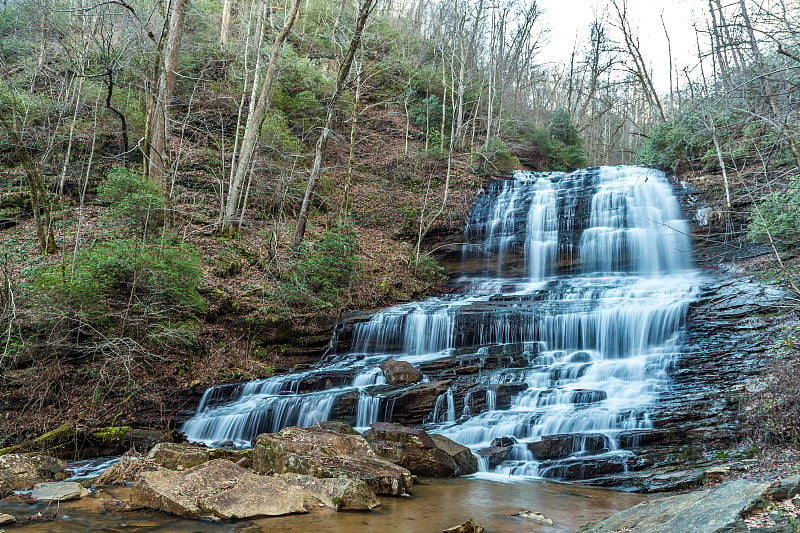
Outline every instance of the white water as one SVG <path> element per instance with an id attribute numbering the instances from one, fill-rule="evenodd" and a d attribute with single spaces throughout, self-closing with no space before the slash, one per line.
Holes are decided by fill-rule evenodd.
<path id="1" fill-rule="evenodd" d="M 317 369 L 234 387 L 211 389 L 202 400 L 196 415 L 181 428 L 191 440 L 209 443 L 229 441 L 244 447 L 260 432 L 275 431 L 288 425 L 310 425 L 330 418 L 334 405 L 355 394 L 354 422 L 361 428 L 375 421 L 392 421 L 394 405 L 378 365 L 387 359 L 405 360 L 416 366 L 443 358 L 455 358 L 454 367 L 468 359 L 481 370 L 461 381 L 468 390 L 459 399 L 451 386 L 431 407 L 426 430 L 442 433 L 478 452 L 498 438 L 511 437 L 516 444 L 492 473 L 507 476 L 574 477 L 575 464 L 589 477 L 600 471 L 585 467 L 592 462 L 613 465 L 604 472 L 625 470 L 632 452 L 620 447 L 620 436 L 626 432 L 652 428 L 648 412 L 670 386 L 669 371 L 680 351 L 680 337 L 689 303 L 694 299 L 700 279 L 692 266 L 688 229 L 663 173 L 638 167 L 605 167 L 566 174 L 517 172 L 513 179 L 495 183 L 477 200 L 465 233 L 471 244 L 464 249 L 466 272 L 458 281 L 462 294 L 391 307 L 353 326 L 353 348 Z M 538 457 L 528 446 L 545 438 L 563 441 L 556 457 Z M 305 390 L 306 384 L 324 373 L 326 385 Z M 518 392 L 501 401 L 501 392 L 511 384 Z"/>

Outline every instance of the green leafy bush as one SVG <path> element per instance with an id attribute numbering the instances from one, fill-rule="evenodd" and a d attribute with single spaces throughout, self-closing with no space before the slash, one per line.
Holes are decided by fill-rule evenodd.
<path id="1" fill-rule="evenodd" d="M 554 112 L 551 116 L 549 126 L 549 132 L 552 138 L 562 143 L 567 146 L 575 146 L 580 147 L 582 141 L 575 125 L 568 111 L 562 109 Z"/>
<path id="2" fill-rule="evenodd" d="M 118 166 L 111 169 L 97 187 L 97 201 L 110 206 L 112 215 L 137 227 L 158 226 L 164 223 L 164 199 L 159 185 L 153 180 L 147 179 L 141 174 L 124 167 Z"/>
<path id="3" fill-rule="evenodd" d="M 494 137 L 489 139 L 485 145 L 473 158 L 473 162 L 477 173 L 485 176 L 496 175 L 503 176 L 508 174 L 513 170 L 519 168 L 520 162 L 518 158 L 512 154 L 504 142 L 498 138 Z"/>
<path id="4" fill-rule="evenodd" d="M 796 244 L 800 238 L 800 176 L 795 176 L 790 179 L 789 185 L 785 191 L 776 191 L 768 194 L 757 201 L 751 212 L 748 227 L 747 237 L 753 241 L 768 242 L 770 234 L 777 242 Z"/>
<path id="5" fill-rule="evenodd" d="M 654 127 L 641 145 L 637 154 L 638 160 L 644 164 L 667 170 L 674 170 L 680 162 L 686 159 L 687 151 L 687 129 L 673 122 L 668 121 L 659 124 Z"/>
<path id="6" fill-rule="evenodd" d="M 303 90 L 293 95 L 289 92 L 282 89 L 278 89 L 273 93 L 272 103 L 276 109 L 281 111 L 284 114 L 286 123 L 291 125 L 294 135 L 303 135 L 315 127 L 321 124 L 324 114 L 324 110 L 320 101 L 313 91 L 309 90 Z"/>
<path id="7" fill-rule="evenodd" d="M 357 237 L 352 228 L 345 227 L 327 231 L 310 246 L 303 246 L 298 253 L 298 260 L 292 272 L 284 274 L 271 293 L 266 295 L 268 300 L 283 301 L 286 307 L 283 311 L 313 312 L 339 310 L 346 304 L 352 287 L 358 281 L 361 263 L 357 254 L 359 247 Z"/>
<path id="8" fill-rule="evenodd" d="M 204 310 L 205 302 L 196 289 L 201 280 L 200 255 L 190 246 L 168 238 L 157 241 L 143 241 L 135 239 L 121 239 L 94 244 L 83 249 L 67 264 L 36 268 L 31 274 L 25 291 L 33 303 L 35 315 L 43 322 L 50 322 L 53 328 L 76 327 L 91 336 L 98 335 L 105 338 L 127 336 L 145 344 L 152 342 L 163 344 L 184 344 L 192 340 L 186 334 L 188 320 Z"/>

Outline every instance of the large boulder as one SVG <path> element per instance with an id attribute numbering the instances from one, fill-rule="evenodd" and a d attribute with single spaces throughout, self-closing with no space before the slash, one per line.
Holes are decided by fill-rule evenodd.
<path id="1" fill-rule="evenodd" d="M 380 364 L 379 368 L 381 369 L 389 385 L 408 385 L 418 383 L 422 378 L 422 373 L 406 361 L 388 360 Z"/>
<path id="2" fill-rule="evenodd" d="M 346 477 L 363 480 L 376 495 L 401 495 L 410 493 L 413 485 L 411 473 L 406 469 L 376 456 L 365 439 L 359 435 L 350 435 L 313 428 L 288 427 L 275 434 L 262 434 L 256 438 L 252 452 L 253 462 L 253 471 L 265 473 L 296 473 L 322 478 Z"/>
<path id="3" fill-rule="evenodd" d="M 337 478 L 319 478 L 300 474 L 288 473 L 275 476 L 290 484 L 301 487 L 306 492 L 310 494 L 327 506 L 339 511 L 346 510 L 369 511 L 382 505 L 373 492 L 363 480 L 343 477 Z"/>
<path id="4" fill-rule="evenodd" d="M 477 462 L 468 449 L 440 435 L 439 440 L 446 449 L 441 448 L 431 435 L 420 429 L 406 427 L 396 424 L 379 422 L 371 424 L 369 429 L 364 433 L 364 437 L 378 456 L 408 469 L 413 474 L 429 477 L 449 477 L 477 472 Z M 474 465 L 466 458 L 467 453 L 472 460 Z M 459 462 L 455 461 L 458 456 Z"/>
<path id="5" fill-rule="evenodd" d="M 225 459 L 215 459 L 185 471 L 161 470 L 142 472 L 131 493 L 132 504 L 192 518 L 245 519 L 307 512 L 304 503 L 306 495 L 302 489 L 283 480 L 256 474 Z"/>
<path id="6" fill-rule="evenodd" d="M 0 456 L 0 497 L 5 494 L 14 490 L 31 489 L 35 483 L 54 479 L 57 474 L 63 473 L 66 462 L 44 455 L 5 454 Z"/>
<path id="7" fill-rule="evenodd" d="M 469 475 L 478 471 L 479 467 L 477 459 L 470 449 L 444 436 L 436 434 L 429 434 L 437 447 L 449 455 L 453 460 L 457 467 L 454 475 L 458 476 L 463 475 Z"/>
<path id="8" fill-rule="evenodd" d="M 163 442 L 155 445 L 147 455 L 146 459 L 168 469 L 188 469 L 214 459 L 227 459 L 235 462 L 248 457 L 249 450 L 236 451 L 217 448 L 208 448 L 187 444 Z"/>

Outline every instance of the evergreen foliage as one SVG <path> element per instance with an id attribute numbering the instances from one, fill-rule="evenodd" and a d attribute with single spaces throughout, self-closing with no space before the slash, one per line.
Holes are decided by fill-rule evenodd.
<path id="1" fill-rule="evenodd" d="M 142 345 L 161 350 L 166 346 L 175 347 L 190 344 L 193 319 L 205 309 L 205 302 L 198 292 L 201 277 L 200 258 L 195 249 L 170 235 L 158 240 L 120 239 L 98 243 L 85 247 L 63 265 L 41 266 L 31 271 L 25 288 L 26 295 L 34 304 L 34 320 L 40 323 L 41 331 L 50 331 L 50 338 L 42 340 L 45 350 L 60 350 L 63 343 L 86 342 L 90 339 L 109 341 L 115 338 L 127 337 Z"/>
<path id="2" fill-rule="evenodd" d="M 352 287 L 358 282 L 361 264 L 358 254 L 359 246 L 357 236 L 352 227 L 339 227 L 325 232 L 310 246 L 304 243 L 296 254 L 296 261 L 290 271 L 282 273 L 274 289 L 267 291 L 267 298 L 271 301 L 283 302 L 283 309 L 276 309 L 280 314 L 291 313 L 313 313 L 339 311 L 347 304 Z"/>
<path id="3" fill-rule="evenodd" d="M 111 169 L 97 186 L 97 201 L 110 206 L 112 216 L 138 229 L 149 227 L 157 227 L 164 223 L 164 201 L 162 191 L 158 183 L 151 179 L 145 177 L 139 172 L 135 172 L 128 168 L 117 166 Z"/>
<path id="4" fill-rule="evenodd" d="M 759 199 L 751 211 L 747 231 L 747 237 L 758 242 L 766 242 L 773 241 L 794 246 L 800 241 L 800 177 L 794 176 L 790 178 L 789 184 L 785 191 L 776 191 L 768 194 Z"/>

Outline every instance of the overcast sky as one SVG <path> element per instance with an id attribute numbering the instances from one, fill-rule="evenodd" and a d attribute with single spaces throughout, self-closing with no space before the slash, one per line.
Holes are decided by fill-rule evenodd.
<path id="1" fill-rule="evenodd" d="M 632 26 L 638 30 L 643 56 L 651 65 L 660 90 L 668 90 L 669 71 L 668 66 L 669 57 L 667 43 L 661 19 L 662 14 L 670 37 L 675 65 L 681 71 L 683 66 L 693 66 L 697 61 L 693 22 L 704 19 L 703 0 L 628 0 L 629 18 Z M 567 59 L 577 39 L 585 41 L 588 34 L 588 28 L 596 13 L 601 15 L 608 6 L 608 0 L 539 0 L 538 4 L 544 12 L 543 20 L 550 29 L 549 43 L 542 51 L 540 60 L 559 62 Z"/>

